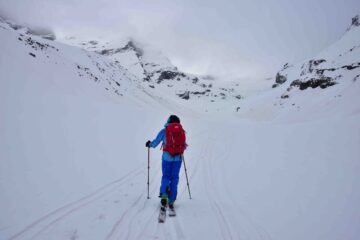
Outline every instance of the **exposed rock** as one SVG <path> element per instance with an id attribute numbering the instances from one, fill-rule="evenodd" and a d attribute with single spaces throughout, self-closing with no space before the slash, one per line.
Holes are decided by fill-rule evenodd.
<path id="1" fill-rule="evenodd" d="M 356 16 L 352 18 L 352 22 L 351 26 L 357 27 L 360 26 L 360 22 L 359 15 L 356 15 Z"/>
<path id="2" fill-rule="evenodd" d="M 148 74 L 145 78 L 142 79 L 145 81 L 150 82 L 151 78 Z"/>
<path id="3" fill-rule="evenodd" d="M 166 79 L 166 80 L 176 78 L 174 77 L 178 76 L 179 73 L 178 72 L 168 71 L 165 71 L 161 72 L 161 73 L 158 79 L 160 81 Z"/>
<path id="4" fill-rule="evenodd" d="M 139 59 L 142 55 L 143 57 L 143 50 L 135 45 L 133 41 L 129 41 L 126 46 L 122 48 L 123 51 L 130 50 L 134 50 L 136 54 L 136 55 Z"/>
<path id="5" fill-rule="evenodd" d="M 287 64 L 284 64 L 282 70 L 281 71 L 285 70 L 291 67 L 292 67 L 294 66 L 289 64 L 289 63 L 285 63 Z"/>
<path id="6" fill-rule="evenodd" d="M 197 91 L 191 92 L 191 94 L 198 95 L 204 95 L 209 92 L 212 91 L 208 89 L 202 92 Z"/>
<path id="7" fill-rule="evenodd" d="M 282 75 L 278 72 L 276 76 L 275 81 L 277 84 L 282 84 L 286 82 L 287 81 L 287 77 L 283 75 Z"/>
<path id="8" fill-rule="evenodd" d="M 336 82 L 330 77 L 323 76 L 319 78 L 313 78 L 309 80 L 305 81 L 297 80 L 293 81 L 290 85 L 292 87 L 299 87 L 300 90 L 304 90 L 308 88 L 308 87 L 315 88 L 319 87 L 323 89 L 336 84 Z"/>
<path id="9" fill-rule="evenodd" d="M 312 72 L 316 69 L 314 68 L 318 66 L 322 63 L 327 61 L 324 59 L 320 59 L 318 60 L 311 60 L 307 62 L 309 63 L 307 63 L 302 66 L 302 71 L 300 75 L 301 76 L 302 76 L 308 73 L 314 73 Z"/>
<path id="10" fill-rule="evenodd" d="M 125 52 L 129 50 L 134 50 L 137 57 L 140 58 L 141 58 L 143 54 L 143 50 L 136 46 L 133 41 L 129 41 L 123 48 L 108 49 L 104 49 L 98 52 L 99 53 L 102 55 L 106 55 L 107 56 L 122 52 Z"/>
<path id="11" fill-rule="evenodd" d="M 358 75 L 354 77 L 353 81 L 355 82 L 360 78 L 360 74 L 358 74 Z"/>
<path id="12" fill-rule="evenodd" d="M 360 67 L 360 62 L 356 63 L 354 63 L 350 65 L 348 65 L 342 66 L 343 69 L 352 70 L 356 68 Z"/>
<path id="13" fill-rule="evenodd" d="M 182 77 L 186 77 L 186 75 L 184 73 L 172 71 L 162 71 L 159 77 L 158 78 L 157 84 L 158 83 L 160 83 L 164 80 L 168 80 L 176 78 L 177 76 Z"/>
<path id="14" fill-rule="evenodd" d="M 324 59 L 321 59 L 317 60 L 311 60 L 309 61 L 313 63 L 313 65 L 317 66 L 322 63 L 327 61 Z"/>
<path id="15" fill-rule="evenodd" d="M 323 75 L 325 71 L 334 71 L 337 69 L 335 68 L 329 68 L 327 69 L 316 69 L 316 74 L 321 75 Z"/>
<path id="16" fill-rule="evenodd" d="M 189 91 L 185 91 L 185 92 L 181 94 L 176 94 L 181 98 L 187 100 L 189 100 L 190 96 L 190 92 Z"/>
<path id="17" fill-rule="evenodd" d="M 282 95 L 281 94 L 281 98 L 284 99 L 289 98 L 289 95 L 285 93 Z"/>
<path id="18" fill-rule="evenodd" d="M 37 56 L 33 53 L 29 53 L 29 55 L 35 58 Z"/>
<path id="19" fill-rule="evenodd" d="M 25 42 L 25 44 L 29 45 L 35 50 L 47 50 L 49 48 L 56 49 L 54 50 L 58 51 L 58 49 L 48 44 L 37 42 L 39 41 L 36 41 L 30 37 L 29 37 L 24 40 Z"/>
<path id="20" fill-rule="evenodd" d="M 192 83 L 196 84 L 196 83 L 200 80 L 196 77 L 192 79 Z"/>

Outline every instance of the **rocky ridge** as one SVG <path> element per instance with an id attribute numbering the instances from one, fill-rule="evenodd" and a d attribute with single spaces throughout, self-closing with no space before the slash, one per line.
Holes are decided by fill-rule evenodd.
<path id="1" fill-rule="evenodd" d="M 360 30 L 359 15 L 352 18 L 351 24 L 341 39 L 326 50 L 313 59 L 309 59 L 306 63 L 291 65 L 287 62 L 280 71 L 276 74 L 275 82 L 271 87 L 276 88 L 282 86 L 286 88 L 286 91 L 280 97 L 284 99 L 289 98 L 292 91 L 318 88 L 325 89 L 348 80 L 350 79 L 356 81 L 360 72 Z"/>

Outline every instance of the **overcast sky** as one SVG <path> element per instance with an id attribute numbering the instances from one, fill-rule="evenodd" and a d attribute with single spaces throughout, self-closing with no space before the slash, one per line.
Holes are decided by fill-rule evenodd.
<path id="1" fill-rule="evenodd" d="M 98 36 L 108 36 L 112 38 L 117 36 L 132 37 L 140 41 L 154 46 L 162 51 L 176 65 L 182 70 L 193 73 L 243 77 L 259 77 L 274 76 L 276 72 L 285 62 L 297 62 L 313 56 L 340 37 L 349 25 L 352 17 L 360 12 L 360 0 L 354 0 L 226 0 L 221 1 L 207 0 L 101 0 L 0 0 L 0 14 L 25 24 L 50 27 L 59 35 L 81 35 L 85 37 Z"/>

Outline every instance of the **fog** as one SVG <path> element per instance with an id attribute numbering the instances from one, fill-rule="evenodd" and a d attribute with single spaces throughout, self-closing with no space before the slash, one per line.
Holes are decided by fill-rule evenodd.
<path id="1" fill-rule="evenodd" d="M 360 12 L 360 1 L 356 0 L 316 1 L 307 0 L 297 1 L 275 0 L 246 0 L 240 1 L 232 0 L 224 1 L 202 0 L 179 0 L 131 1 L 107 0 L 103 1 L 87 0 L 72 1 L 68 0 L 0 0 L 0 15 L 26 25 L 49 28 L 60 37 L 76 35 L 87 38 L 98 38 L 131 37 L 140 42 L 152 45 L 162 51 L 172 62 L 182 70 L 190 73 L 220 75 L 224 77 L 253 78 L 274 76 L 277 70 L 287 62 L 296 62 L 312 57 L 339 38 L 350 24 L 352 17 Z"/>

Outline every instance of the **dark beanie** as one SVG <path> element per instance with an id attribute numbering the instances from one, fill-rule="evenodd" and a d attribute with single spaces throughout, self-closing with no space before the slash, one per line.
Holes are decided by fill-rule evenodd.
<path id="1" fill-rule="evenodd" d="M 180 121 L 179 117 L 178 117 L 175 115 L 171 115 L 168 120 L 168 123 L 180 123 Z"/>

